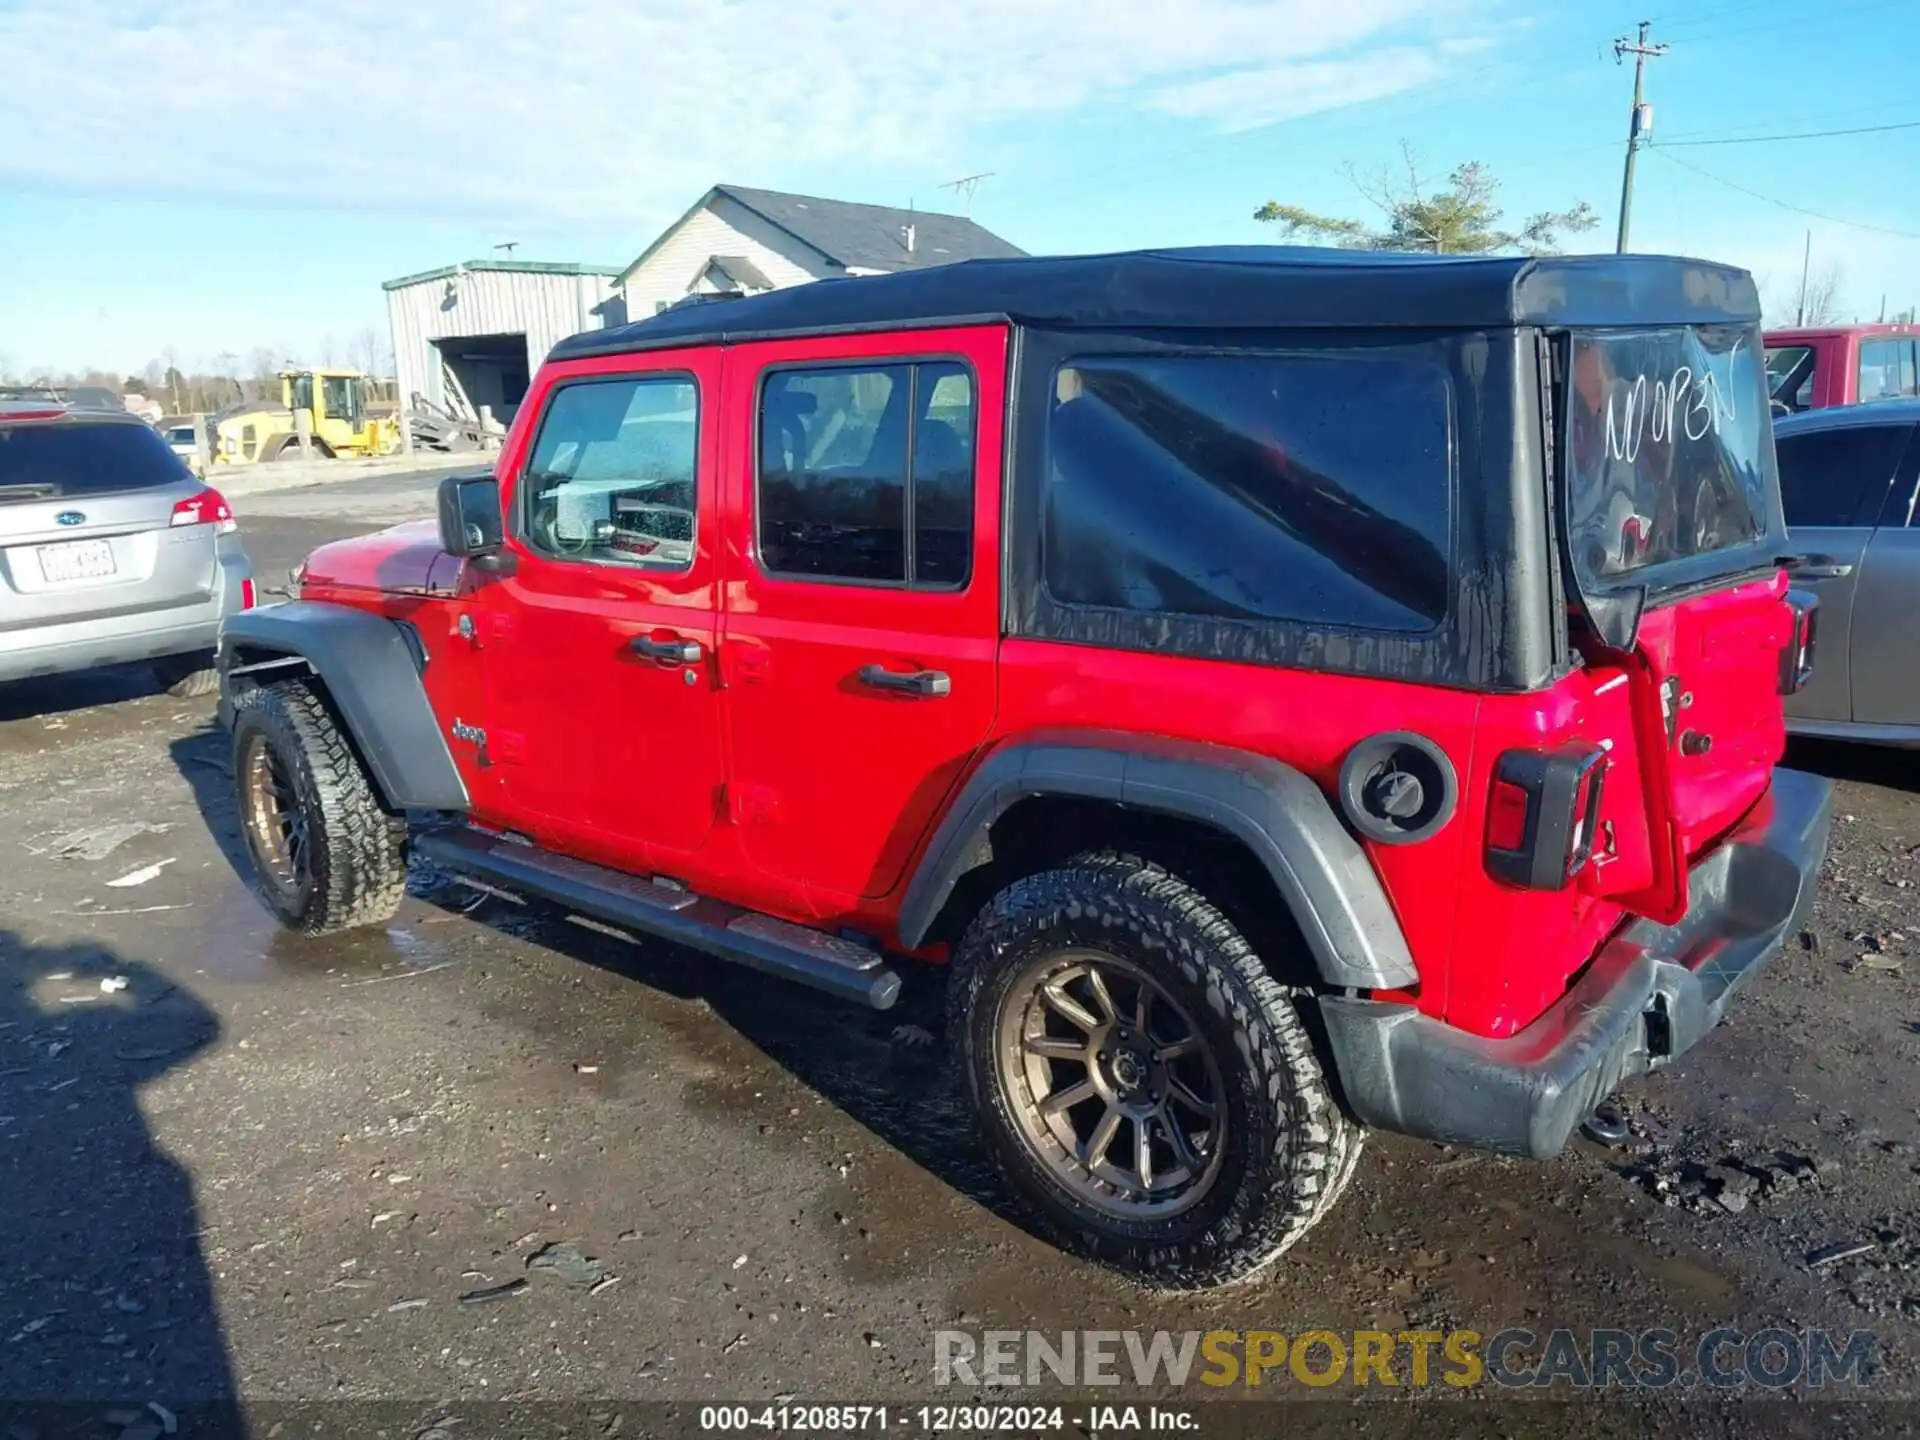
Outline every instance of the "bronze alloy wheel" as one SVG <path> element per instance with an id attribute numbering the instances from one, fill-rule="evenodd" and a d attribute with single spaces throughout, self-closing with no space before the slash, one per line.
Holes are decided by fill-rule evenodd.
<path id="1" fill-rule="evenodd" d="M 1029 962 L 1004 992 L 995 1027 L 995 1075 L 1024 1141 L 1058 1183 L 1095 1209 L 1128 1220 L 1165 1219 L 1189 1209 L 1207 1195 L 1219 1173 L 1225 1150 L 1227 1110 L 1220 1069 L 1198 1026 L 1148 971 L 1130 961 L 1089 948 L 1048 953 Z"/>
<path id="2" fill-rule="evenodd" d="M 303 905 L 313 889 L 313 863 L 307 808 L 303 805 L 293 769 L 265 734 L 249 735 L 241 761 L 240 790 L 243 822 L 251 852 L 262 876 L 293 904 Z"/>

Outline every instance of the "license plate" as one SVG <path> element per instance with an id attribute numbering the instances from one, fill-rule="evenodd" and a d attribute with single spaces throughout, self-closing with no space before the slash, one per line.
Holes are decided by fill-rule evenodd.
<path id="1" fill-rule="evenodd" d="M 37 546 L 38 560 L 44 580 L 49 584 L 66 584 L 112 576 L 117 571 L 111 542 L 104 540 L 85 540 Z"/>

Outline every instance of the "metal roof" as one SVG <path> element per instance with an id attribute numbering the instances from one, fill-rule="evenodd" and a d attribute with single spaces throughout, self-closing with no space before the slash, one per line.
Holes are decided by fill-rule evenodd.
<path id="1" fill-rule="evenodd" d="M 628 326 L 576 335 L 554 347 L 555 358 L 780 335 L 996 321 L 1065 328 L 1244 330 L 1296 328 L 1471 329 L 1524 325 L 1583 326 L 1758 322 L 1760 305 L 1752 278 L 1746 271 L 1696 260 L 1653 256 L 1464 257 L 1272 246 L 1173 249 L 1094 256 L 975 260 L 886 275 L 821 280 L 756 296 L 670 310 Z"/>
<path id="2" fill-rule="evenodd" d="M 569 262 L 552 262 L 478 259 L 445 266 L 383 282 L 382 289 L 390 291 L 413 285 L 452 277 L 463 271 L 497 271 L 557 275 L 620 276 L 623 267 L 594 265 Z"/>
<path id="3" fill-rule="evenodd" d="M 736 202 L 832 262 L 846 268 L 890 272 L 926 268 L 970 259 L 1023 257 L 1025 252 L 965 217 L 721 184 L 711 188 L 619 273 L 622 282 L 649 259 L 685 222 L 721 196 Z M 913 226 L 913 251 L 906 250 L 906 227 Z"/>
<path id="4" fill-rule="evenodd" d="M 712 193 L 726 195 L 844 267 L 890 271 L 919 268 L 973 259 L 1022 257 L 1026 253 L 966 217 L 786 193 L 722 184 Z M 913 249 L 908 251 L 906 231 L 913 229 Z"/>

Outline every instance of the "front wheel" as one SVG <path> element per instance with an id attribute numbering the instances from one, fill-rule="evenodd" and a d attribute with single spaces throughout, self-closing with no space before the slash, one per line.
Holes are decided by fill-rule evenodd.
<path id="1" fill-rule="evenodd" d="M 1364 1132 L 1338 1108 L 1294 1004 L 1224 914 L 1178 876 L 1133 857 L 1103 854 L 1028 878 L 1004 890 L 973 924 L 956 955 L 950 1019 L 972 1108 L 1010 1180 L 1064 1243 L 1157 1283 L 1186 1288 L 1246 1278 L 1272 1262 L 1326 1213 L 1352 1176 Z"/>
<path id="2" fill-rule="evenodd" d="M 286 681 L 245 692 L 234 701 L 233 760 L 242 830 L 266 902 L 288 927 L 315 935 L 386 922 L 396 911 L 405 892 L 405 821 L 382 810 L 361 761 L 325 703 L 306 681 Z"/>

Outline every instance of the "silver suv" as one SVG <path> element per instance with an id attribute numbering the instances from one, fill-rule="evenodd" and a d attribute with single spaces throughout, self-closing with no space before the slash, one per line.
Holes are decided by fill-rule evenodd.
<path id="1" fill-rule="evenodd" d="M 149 662 L 172 693 L 198 696 L 218 689 L 211 654 L 222 619 L 254 604 L 254 583 L 231 510 L 224 498 L 192 475 L 156 431 L 134 416 L 28 400 L 0 400 L 0 682 L 119 663 Z"/>

